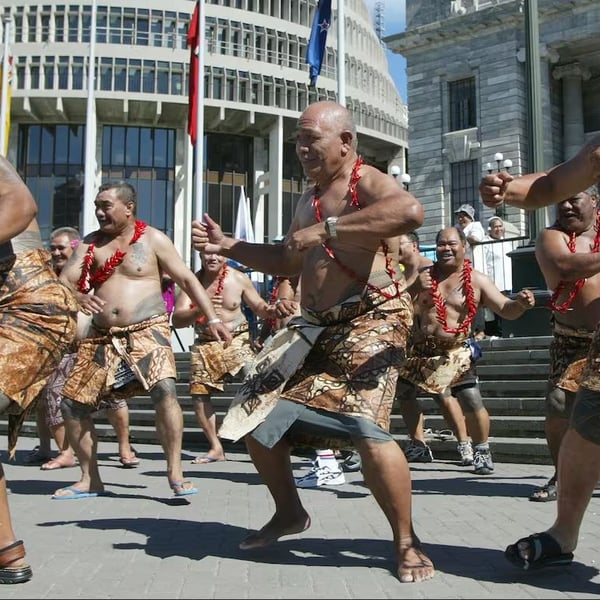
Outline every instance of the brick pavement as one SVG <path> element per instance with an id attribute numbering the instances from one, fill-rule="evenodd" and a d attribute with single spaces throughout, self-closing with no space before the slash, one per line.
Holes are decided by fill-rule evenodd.
<path id="1" fill-rule="evenodd" d="M 502 557 L 503 548 L 525 534 L 546 528 L 554 518 L 556 503 L 530 503 L 527 498 L 532 486 L 543 483 L 551 474 L 551 466 L 497 463 L 495 475 L 479 477 L 449 461 L 412 466 L 415 528 L 437 568 L 436 578 L 420 584 L 400 584 L 395 575 L 390 529 L 358 473 L 346 474 L 347 484 L 333 488 L 300 490 L 304 503 L 312 517 L 312 527 L 304 533 L 288 537 L 268 550 L 249 553 L 236 548 L 248 529 L 260 528 L 272 515 L 272 502 L 245 453 L 231 451 L 227 462 L 196 466 L 188 463 L 199 449 L 185 448 L 185 473 L 199 486 L 200 494 L 173 503 L 164 473 L 165 461 L 158 446 L 135 444 L 142 463 L 137 470 L 120 469 L 114 443 L 100 442 L 101 472 L 107 488 L 114 496 L 82 500 L 58 501 L 49 499 L 53 490 L 78 479 L 78 468 L 47 472 L 18 463 L 33 446 L 34 439 L 21 438 L 16 462 L 5 465 L 9 485 L 11 509 L 18 538 L 24 539 L 35 577 L 27 584 L 0 586 L 0 599 L 107 598 L 485 598 L 587 598 L 600 595 L 600 575 L 596 562 L 598 555 L 600 492 L 593 498 L 585 518 L 575 563 L 566 569 L 525 574 L 515 569 Z M 294 462 L 296 474 L 302 474 L 310 463 L 299 455 Z"/>

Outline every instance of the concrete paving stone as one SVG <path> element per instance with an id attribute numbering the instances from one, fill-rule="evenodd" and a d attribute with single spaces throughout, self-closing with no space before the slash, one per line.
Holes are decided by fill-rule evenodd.
<path id="1" fill-rule="evenodd" d="M 314 522 L 308 531 L 288 537 L 262 551 L 241 551 L 237 546 L 250 530 L 258 529 L 271 518 L 275 505 L 245 452 L 230 452 L 230 460 L 201 468 L 184 465 L 185 473 L 201 490 L 198 495 L 172 501 L 166 480 L 164 455 L 156 445 L 135 444 L 142 463 L 139 469 L 126 470 L 115 467 L 113 442 L 100 442 L 100 472 L 113 497 L 59 501 L 49 499 L 54 489 L 74 482 L 79 476 L 79 468 L 48 472 L 22 465 L 19 459 L 36 444 L 33 438 L 21 438 L 16 461 L 5 464 L 8 484 L 12 491 L 9 500 L 17 537 L 24 540 L 34 576 L 30 582 L 16 586 L 1 586 L 1 599 L 35 599 L 135 598 L 150 600 L 161 598 L 307 598 L 324 598 L 587 598 L 600 595 L 600 573 L 597 567 L 597 541 L 600 537 L 600 492 L 596 491 L 585 516 L 573 566 L 529 574 L 517 570 L 503 558 L 504 546 L 534 531 L 546 529 L 554 519 L 557 503 L 531 503 L 527 498 L 534 486 L 543 483 L 553 473 L 550 465 L 498 464 L 494 475 L 481 478 L 446 460 L 412 467 L 413 515 L 416 532 L 438 569 L 434 579 L 418 584 L 401 584 L 397 578 L 390 526 L 357 472 L 347 475 L 347 483 L 333 490 L 301 490 L 301 497 Z M 293 463 L 301 465 L 307 459 L 300 457 Z"/>

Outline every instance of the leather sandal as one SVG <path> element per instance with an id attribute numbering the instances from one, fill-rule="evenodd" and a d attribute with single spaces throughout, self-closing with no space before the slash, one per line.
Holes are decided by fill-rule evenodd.
<path id="1" fill-rule="evenodd" d="M 24 543 L 21 539 L 0 550 L 0 584 L 13 584 L 26 582 L 32 578 L 32 570 L 30 566 L 26 565 L 15 567 L 9 566 L 15 562 L 24 559 L 25 553 Z"/>

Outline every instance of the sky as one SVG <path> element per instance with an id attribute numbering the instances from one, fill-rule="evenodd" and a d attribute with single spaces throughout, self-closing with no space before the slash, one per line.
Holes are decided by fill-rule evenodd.
<path id="1" fill-rule="evenodd" d="M 382 2 L 384 6 L 384 23 L 385 29 L 383 36 L 389 36 L 404 31 L 405 25 L 405 0 L 364 0 L 372 16 L 373 24 L 375 6 L 378 2 Z M 401 55 L 395 54 L 388 50 L 387 54 L 390 72 L 404 102 L 407 102 L 406 69 L 406 61 Z"/>

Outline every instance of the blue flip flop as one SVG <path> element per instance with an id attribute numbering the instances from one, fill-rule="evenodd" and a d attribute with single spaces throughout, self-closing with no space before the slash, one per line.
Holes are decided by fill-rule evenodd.
<path id="1" fill-rule="evenodd" d="M 54 494 L 51 498 L 54 500 L 61 500 L 82 499 L 96 497 L 104 494 L 100 492 L 86 492 L 79 490 L 73 486 L 67 486 L 69 487 L 61 488 L 61 491 L 67 491 L 72 493 L 62 495 L 58 495 Z"/>
<path id="2" fill-rule="evenodd" d="M 173 497 L 180 497 L 197 494 L 198 492 L 197 488 L 193 487 L 189 488 L 183 488 L 184 484 L 192 482 L 189 481 L 182 481 L 178 482 L 170 483 L 170 486 L 173 491 Z"/>

